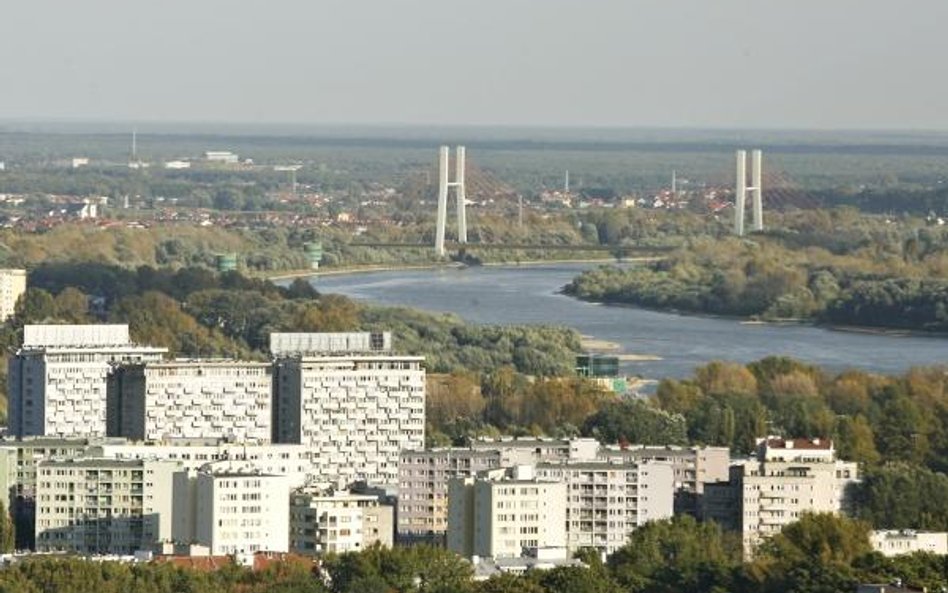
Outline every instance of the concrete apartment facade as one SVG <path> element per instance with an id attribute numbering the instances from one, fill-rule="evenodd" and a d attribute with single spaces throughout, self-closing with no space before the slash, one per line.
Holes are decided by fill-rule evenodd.
<path id="1" fill-rule="evenodd" d="M 874 550 L 886 556 L 891 557 L 919 552 L 924 552 L 941 555 L 948 555 L 948 532 L 931 532 L 911 530 L 875 530 L 870 535 L 870 542 Z"/>
<path id="2" fill-rule="evenodd" d="M 350 482 L 359 480 L 382 484 L 397 484 L 400 450 L 424 448 L 425 414 L 425 374 L 422 357 L 396 355 L 389 352 L 390 338 L 387 334 L 271 334 L 271 348 L 278 356 L 274 371 L 274 442 L 303 444 L 311 449 L 316 473 L 324 480 L 344 479 Z"/>
<path id="3" fill-rule="evenodd" d="M 519 557 L 528 549 L 565 547 L 567 542 L 566 525 L 566 483 L 538 480 L 533 466 L 517 466 L 512 468 L 489 470 L 475 477 L 452 479 L 449 485 L 449 511 L 447 539 L 447 548 L 468 558 L 477 557 L 503 558 Z"/>
<path id="4" fill-rule="evenodd" d="M 584 438 L 562 439 L 542 437 L 503 437 L 494 439 L 488 438 L 478 439 L 471 442 L 470 449 L 477 451 L 499 451 L 504 457 L 506 463 L 527 465 L 548 462 L 591 460 L 596 459 L 599 453 L 600 443 L 594 438 Z"/>
<path id="5" fill-rule="evenodd" d="M 652 447 L 636 445 L 624 447 L 601 447 L 596 439 L 502 438 L 477 440 L 464 448 L 445 448 L 428 451 L 402 451 L 399 465 L 399 483 L 398 536 L 401 542 L 424 541 L 442 544 L 447 524 L 447 506 L 448 480 L 458 477 L 467 477 L 488 469 L 522 464 L 569 463 L 585 462 L 626 464 L 630 467 L 653 462 L 671 466 L 674 478 L 674 508 L 676 513 L 698 514 L 697 500 L 704 492 L 704 483 L 727 481 L 730 461 L 729 450 L 719 447 Z"/>
<path id="6" fill-rule="evenodd" d="M 682 514 L 699 515 L 700 498 L 704 495 L 704 486 L 708 483 L 716 483 L 729 480 L 730 452 L 727 447 L 691 447 L 630 445 L 625 447 L 609 446 L 600 449 L 598 458 L 608 460 L 618 459 L 633 463 L 658 462 L 670 464 L 673 468 L 675 487 L 675 513 Z"/>
<path id="7" fill-rule="evenodd" d="M 471 477 L 484 470 L 500 467 L 505 462 L 501 452 L 496 450 L 474 450 L 467 448 L 444 448 L 430 450 L 402 451 L 399 459 L 398 502 L 398 539 L 404 542 L 426 542 L 434 544 L 443 544 L 448 522 L 448 485 L 451 479 Z"/>
<path id="8" fill-rule="evenodd" d="M 745 557 L 752 557 L 755 549 L 764 539 L 782 530 L 787 524 L 797 521 L 802 514 L 808 512 L 838 513 L 846 509 L 847 487 L 858 481 L 858 469 L 856 463 L 837 460 L 832 442 L 825 439 L 787 439 L 771 437 L 759 440 L 755 459 L 737 462 L 731 466 L 729 483 L 706 486 L 707 501 L 704 514 L 706 518 L 713 519 L 726 526 L 741 530 Z"/>
<path id="9" fill-rule="evenodd" d="M 290 551 L 302 555 L 315 556 L 327 553 L 357 552 L 377 544 L 391 548 L 394 538 L 394 507 L 381 504 L 380 497 L 366 494 L 356 494 L 346 490 L 330 488 L 308 487 L 292 492 L 290 507 Z"/>
<path id="10" fill-rule="evenodd" d="M 36 550 L 42 552 L 68 552 L 80 554 L 109 554 L 126 555 L 146 549 L 171 536 L 172 489 L 173 475 L 177 468 L 175 462 L 159 461 L 131 461 L 97 458 L 80 458 L 40 462 L 37 470 L 35 536 Z"/>
<path id="11" fill-rule="evenodd" d="M 286 476 L 265 474 L 253 467 L 239 462 L 226 461 L 206 465 L 198 470 L 179 471 L 173 477 L 173 517 L 171 538 L 178 543 L 195 543 L 208 548 L 211 555 L 249 554 L 259 552 L 287 552 L 289 547 L 289 511 L 290 489 L 289 480 Z"/>
<path id="12" fill-rule="evenodd" d="M 7 507 L 16 526 L 16 549 L 34 549 L 36 487 L 39 463 L 48 460 L 62 460 L 80 457 L 88 453 L 90 440 L 86 439 L 64 439 L 40 437 L 29 437 L 22 439 L 8 439 L 0 441 L 0 491 L 8 496 Z"/>
<path id="13" fill-rule="evenodd" d="M 624 545 L 633 531 L 649 521 L 670 518 L 674 513 L 674 495 L 675 491 L 674 468 L 670 463 L 658 462 L 587 461 L 537 465 L 536 471 L 537 480 L 561 482 L 566 485 L 566 524 L 567 546 L 571 551 L 594 549 L 603 554 L 610 554 Z"/>
<path id="14" fill-rule="evenodd" d="M 15 306 L 20 297 L 25 293 L 27 286 L 27 274 L 25 269 L 0 269 L 0 322 L 3 322 L 15 315 Z"/>
<path id="15" fill-rule="evenodd" d="M 272 366 L 268 363 L 243 361 L 196 361 L 154 362 L 121 366 L 110 376 L 108 386 L 108 432 L 110 436 L 120 436 L 139 441 L 163 441 L 175 438 L 221 438 L 235 442 L 268 443 L 271 439 Z"/>
<path id="16" fill-rule="evenodd" d="M 197 470 L 209 463 L 226 461 L 239 462 L 262 473 L 287 476 L 291 488 L 300 487 L 313 478 L 311 454 L 304 445 L 282 444 L 249 444 L 228 442 L 215 439 L 176 439 L 163 443 L 133 443 L 111 439 L 101 442 L 96 442 L 88 447 L 88 454 L 119 459 L 164 459 L 177 462 L 183 469 Z"/>
<path id="17" fill-rule="evenodd" d="M 26 325 L 23 345 L 14 357 L 10 358 L 8 372 L 9 430 L 15 436 L 105 437 L 107 433 L 107 378 L 114 364 L 159 361 L 167 349 L 139 346 L 131 343 L 127 325 Z"/>

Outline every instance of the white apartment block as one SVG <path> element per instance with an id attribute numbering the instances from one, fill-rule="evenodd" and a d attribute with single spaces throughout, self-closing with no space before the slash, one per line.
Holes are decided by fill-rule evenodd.
<path id="1" fill-rule="evenodd" d="M 356 493 L 330 488 L 308 487 L 292 492 L 290 507 L 290 552 L 311 556 L 329 553 L 357 552 L 377 544 L 387 547 L 393 546 L 394 524 L 394 510 L 392 506 L 382 504 L 378 496 Z"/>
<path id="2" fill-rule="evenodd" d="M 103 437 L 107 435 L 107 379 L 113 364 L 159 361 L 167 349 L 139 346 L 131 343 L 127 325 L 27 325 L 24 329 L 24 340 L 21 349 L 9 361 L 8 374 L 9 426 L 11 434 L 18 436 Z"/>
<path id="3" fill-rule="evenodd" d="M 0 269 L 0 323 L 15 315 L 15 306 L 19 298 L 25 293 L 27 285 L 27 277 L 26 270 L 20 269 Z"/>
<path id="4" fill-rule="evenodd" d="M 385 352 L 387 334 L 353 334 L 364 337 L 370 349 L 348 352 L 332 350 L 327 353 L 309 352 L 306 341 L 297 334 L 294 339 L 305 348 L 295 353 L 283 346 L 281 334 L 272 334 L 271 339 L 272 348 L 283 356 L 275 361 L 274 378 L 274 442 L 304 444 L 312 450 L 316 473 L 325 481 L 338 479 L 393 484 L 398 481 L 399 452 L 405 449 L 421 449 L 424 445 L 425 415 L 425 372 L 422 366 L 423 357 L 397 355 Z M 321 348 L 322 341 L 314 337 L 315 349 Z"/>
<path id="5" fill-rule="evenodd" d="M 285 476 L 264 474 L 252 467 L 239 462 L 210 463 L 199 470 L 179 471 L 174 477 L 172 539 L 178 543 L 187 544 L 194 543 L 209 548 L 211 555 L 251 554 L 258 552 L 287 552 L 289 543 L 289 512 L 290 490 L 289 479 Z"/>
<path id="6" fill-rule="evenodd" d="M 154 459 L 174 461 L 183 469 L 195 471 L 210 463 L 227 461 L 238 462 L 244 467 L 249 467 L 262 474 L 286 476 L 291 488 L 300 487 L 315 478 L 311 452 L 304 445 L 288 444 L 249 444 L 225 442 L 211 439 L 178 439 L 163 443 L 129 443 L 112 438 L 102 442 L 94 443 L 88 447 L 88 454 L 118 459 Z"/>
<path id="7" fill-rule="evenodd" d="M 205 438 L 227 439 L 235 442 L 268 443 L 271 439 L 272 364 L 262 362 L 184 360 L 126 365 L 117 368 L 110 378 L 108 386 L 108 435 L 146 441 L 162 441 L 179 438 Z"/>
<path id="8" fill-rule="evenodd" d="M 160 461 L 129 461 L 109 459 L 81 458 L 69 460 L 44 461 L 39 463 L 36 490 L 35 542 L 37 552 L 69 552 L 81 554 L 108 554 L 127 555 L 150 547 L 171 536 L 172 486 L 176 463 Z"/>
<path id="9" fill-rule="evenodd" d="M 600 443 L 595 438 L 583 438 L 563 439 L 544 437 L 505 437 L 498 438 L 480 438 L 471 442 L 470 449 L 477 451 L 499 451 L 504 457 L 505 463 L 522 464 L 527 465 L 548 462 L 591 460 L 595 459 L 599 456 Z"/>
<path id="10" fill-rule="evenodd" d="M 838 513 L 846 509 L 847 486 L 858 481 L 857 463 L 837 460 L 832 442 L 824 439 L 786 439 L 771 437 L 759 440 L 756 458 L 731 465 L 730 482 L 724 488 L 730 499 L 717 496 L 716 505 L 707 516 L 726 525 L 734 519 L 733 515 L 719 518 L 714 514 L 738 511 L 736 526 L 741 530 L 745 557 L 751 557 L 756 547 L 763 539 L 781 531 L 784 526 L 796 521 L 806 512 L 821 512 Z"/>
<path id="11" fill-rule="evenodd" d="M 482 471 L 507 465 L 500 451 L 494 450 L 473 450 L 469 448 L 439 448 L 441 449 L 402 451 L 399 459 L 398 500 L 398 536 L 400 541 L 424 541 L 430 543 L 442 543 L 447 529 L 448 511 L 448 485 L 451 479 L 471 477 Z"/>
<path id="12" fill-rule="evenodd" d="M 543 438 L 502 437 L 498 439 L 479 439 L 471 443 L 471 448 L 478 451 L 497 450 L 504 455 L 504 465 L 513 463 L 532 464 L 550 462 L 577 461 L 617 460 L 635 463 L 654 461 L 670 463 L 674 469 L 675 483 L 675 512 L 698 515 L 698 501 L 704 490 L 704 484 L 729 480 L 730 453 L 727 447 L 689 447 L 634 445 L 622 446 L 601 446 L 596 439 L 586 438 L 565 439 Z"/>
<path id="13" fill-rule="evenodd" d="M 466 557 L 510 558 L 522 556 L 526 550 L 541 548 L 566 548 L 566 483 L 538 480 L 532 466 L 517 466 L 513 468 L 489 470 L 475 477 L 453 479 L 449 486 L 449 522 L 447 536 L 447 548 Z"/>
<path id="14" fill-rule="evenodd" d="M 729 480 L 730 450 L 726 447 L 691 447 L 669 446 L 630 445 L 621 447 L 615 446 L 601 447 L 598 458 L 609 460 L 620 459 L 625 461 L 639 463 L 653 461 L 671 464 L 673 468 L 676 493 L 687 500 L 680 501 L 676 500 L 676 512 L 696 513 L 696 500 L 704 491 L 704 484 Z"/>
<path id="15" fill-rule="evenodd" d="M 948 555 L 948 532 L 932 532 L 909 530 L 875 530 L 870 535 L 870 542 L 874 550 L 887 557 L 891 557 L 919 552 L 924 552 L 941 555 Z"/>
<path id="16" fill-rule="evenodd" d="M 624 545 L 634 530 L 650 521 L 671 518 L 674 513 L 675 480 L 673 465 L 663 462 L 624 462 L 612 461 L 541 464 L 536 467 L 536 479 L 565 483 L 567 490 L 565 499 L 567 546 L 571 551 L 594 549 L 604 554 L 610 554 Z"/>

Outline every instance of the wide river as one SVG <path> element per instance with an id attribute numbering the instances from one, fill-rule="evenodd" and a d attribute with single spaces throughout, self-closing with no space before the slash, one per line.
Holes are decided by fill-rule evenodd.
<path id="1" fill-rule="evenodd" d="M 848 332 L 803 325 L 744 324 L 737 320 L 657 312 L 631 307 L 590 304 L 557 293 L 561 288 L 591 264 L 553 264 L 517 267 L 497 267 L 379 272 L 314 277 L 313 284 L 320 292 L 344 294 L 358 300 L 387 305 L 401 305 L 436 312 L 450 312 L 476 324 L 552 324 L 570 326 L 584 335 L 620 344 L 624 353 L 658 358 L 636 362 L 623 362 L 624 372 L 650 378 L 689 376 L 694 368 L 712 360 L 753 361 L 769 355 L 786 355 L 834 370 L 856 368 L 889 373 L 901 372 L 914 365 L 948 364 L 948 337 L 898 336 Z"/>

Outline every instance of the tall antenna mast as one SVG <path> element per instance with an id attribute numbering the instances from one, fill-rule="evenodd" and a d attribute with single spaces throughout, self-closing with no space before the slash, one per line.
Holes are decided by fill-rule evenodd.
<path id="1" fill-rule="evenodd" d="M 677 182 L 676 171 L 674 170 L 673 169 L 672 174 L 671 189 L 672 197 L 676 197 L 677 195 Z"/>
<path id="2" fill-rule="evenodd" d="M 137 127 L 133 127 L 132 137 L 131 152 L 131 161 L 136 163 L 137 159 Z"/>

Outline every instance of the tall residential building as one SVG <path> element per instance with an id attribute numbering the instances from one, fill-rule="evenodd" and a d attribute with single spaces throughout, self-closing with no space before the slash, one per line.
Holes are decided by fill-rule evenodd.
<path id="1" fill-rule="evenodd" d="M 513 468 L 489 470 L 474 477 L 453 479 L 449 486 L 449 511 L 447 539 L 447 548 L 466 557 L 489 557 L 494 558 L 519 557 L 528 549 L 566 547 L 566 483 L 539 480 L 532 466 L 517 466 Z"/>
<path id="2" fill-rule="evenodd" d="M 848 486 L 858 481 L 857 463 L 837 460 L 832 442 L 825 439 L 787 439 L 770 437 L 759 440 L 755 458 L 731 465 L 729 482 L 721 485 L 705 485 L 709 503 L 705 508 L 705 517 L 741 531 L 745 556 L 751 558 L 755 549 L 763 539 L 781 531 L 787 524 L 797 521 L 802 514 L 808 512 L 823 512 L 838 513 L 846 509 Z"/>
<path id="3" fill-rule="evenodd" d="M 437 544 L 443 543 L 448 521 L 448 485 L 451 479 L 471 477 L 482 471 L 506 465 L 501 452 L 496 450 L 475 450 L 468 448 L 444 448 L 442 449 L 401 451 L 399 462 L 397 532 L 400 541 L 409 542 L 421 541 Z"/>
<path id="4" fill-rule="evenodd" d="M 164 441 L 177 438 L 212 438 L 227 439 L 237 442 L 268 443 L 271 439 L 272 366 L 268 363 L 241 361 L 193 361 L 189 360 L 122 365 L 110 376 L 108 386 L 108 432 L 110 436 L 120 436 L 142 441 Z"/>
<path id="5" fill-rule="evenodd" d="M 84 554 L 128 554 L 147 549 L 171 536 L 172 481 L 176 463 L 163 461 L 131 461 L 95 458 L 80 458 L 67 460 L 44 461 L 39 464 L 36 491 L 36 510 L 35 533 L 36 550 L 46 552 L 60 551 Z"/>
<path id="6" fill-rule="evenodd" d="M 640 463 L 614 460 L 542 464 L 536 467 L 536 479 L 565 483 L 567 490 L 565 500 L 567 545 L 570 550 L 594 549 L 604 554 L 610 554 L 624 545 L 633 531 L 648 522 L 672 517 L 674 510 L 674 496 L 675 490 L 674 469 L 670 463 L 650 461 Z"/>
<path id="7" fill-rule="evenodd" d="M 251 466 L 238 462 L 217 462 L 205 466 L 199 470 L 179 471 L 174 475 L 172 539 L 179 543 L 194 543 L 210 548 L 210 555 L 226 555 L 262 552 L 287 552 L 289 543 L 289 504 L 290 496 L 289 477 L 265 474 Z"/>
<path id="8" fill-rule="evenodd" d="M 392 506 L 382 504 L 378 496 L 374 495 L 353 493 L 347 490 L 311 486 L 294 491 L 291 496 L 290 511 L 290 552 L 312 556 L 328 553 L 358 552 L 376 544 L 388 547 L 393 546 L 394 526 L 394 510 Z"/>
<path id="9" fill-rule="evenodd" d="M 358 334 L 271 334 L 271 349 L 277 357 L 274 372 L 274 442 L 304 444 L 312 450 L 316 471 L 322 480 L 363 480 L 375 483 L 397 483 L 399 452 L 405 449 L 421 449 L 424 445 L 425 415 L 425 374 L 422 357 L 397 355 L 390 352 L 389 334 L 362 333 Z"/>
<path id="10" fill-rule="evenodd" d="M 26 270 L 20 269 L 0 269 L 0 322 L 6 321 L 15 314 L 15 306 L 19 298 L 25 293 L 27 285 L 27 277 Z"/>
<path id="11" fill-rule="evenodd" d="M 22 347 L 10 360 L 8 370 L 9 428 L 14 436 L 106 437 L 107 395 L 107 378 L 113 364 L 159 361 L 167 349 L 134 345 L 130 341 L 128 325 L 26 325 Z"/>

